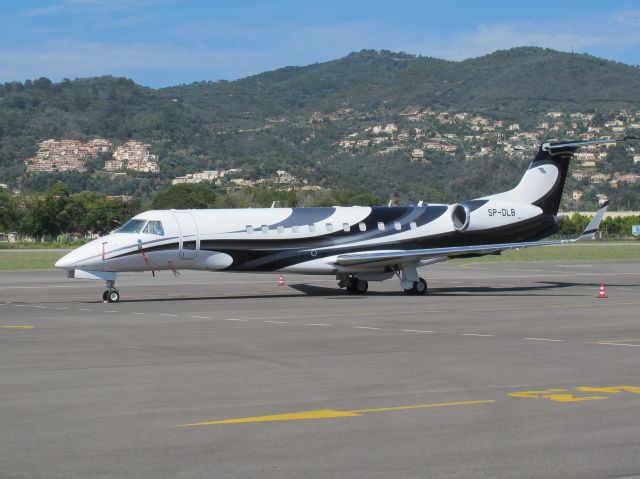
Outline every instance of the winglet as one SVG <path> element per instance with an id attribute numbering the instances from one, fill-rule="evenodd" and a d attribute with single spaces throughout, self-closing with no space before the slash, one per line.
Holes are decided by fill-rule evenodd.
<path id="1" fill-rule="evenodd" d="M 607 201 L 601 206 L 587 226 L 582 235 L 575 241 L 595 240 L 595 234 L 597 231 L 607 209 L 609 203 Z"/>

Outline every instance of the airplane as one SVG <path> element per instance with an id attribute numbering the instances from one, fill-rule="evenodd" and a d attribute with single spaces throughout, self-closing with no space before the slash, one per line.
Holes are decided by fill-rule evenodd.
<path id="1" fill-rule="evenodd" d="M 455 258 L 464 258 L 495 254 L 512 249 L 561 244 L 593 239 L 607 207 L 603 205 L 580 237 L 572 240 L 541 240 L 559 231 L 560 219 L 557 215 L 571 158 L 580 147 L 625 141 L 633 137 L 543 143 L 518 184 L 511 190 L 453 204 L 431 204 L 412 206 L 357 206 L 345 207 L 160 210 L 146 211 L 135 216 L 113 232 L 77 248 L 56 262 L 55 267 L 67 270 L 67 277 L 102 280 L 107 282 L 102 301 L 115 303 L 121 299 L 116 285 L 117 272 L 130 272 L 189 269 L 211 271 L 299 273 L 335 275 L 339 286 L 351 294 L 366 294 L 369 281 L 383 281 L 396 276 L 405 292 L 410 295 L 422 295 L 428 292 L 427 282 L 418 274 L 417 268 Z"/>

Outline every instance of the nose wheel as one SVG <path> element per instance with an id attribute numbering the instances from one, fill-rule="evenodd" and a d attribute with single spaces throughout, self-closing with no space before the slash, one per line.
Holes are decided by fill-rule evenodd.
<path id="1" fill-rule="evenodd" d="M 120 295 L 119 291 L 115 287 L 115 281 L 107 281 L 107 289 L 103 293 L 102 298 L 104 302 L 113 303 L 117 303 L 120 299 Z"/>

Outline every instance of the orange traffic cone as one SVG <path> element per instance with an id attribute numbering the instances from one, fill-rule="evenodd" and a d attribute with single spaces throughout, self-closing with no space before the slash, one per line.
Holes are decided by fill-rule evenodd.
<path id="1" fill-rule="evenodd" d="M 284 285 L 284 281 L 282 273 L 279 278 L 278 285 L 281 287 L 285 286 Z"/>
<path id="2" fill-rule="evenodd" d="M 605 287 L 603 283 L 601 283 L 600 286 L 599 293 L 597 297 L 598 298 L 603 299 L 609 297 L 606 295 L 605 288 Z"/>

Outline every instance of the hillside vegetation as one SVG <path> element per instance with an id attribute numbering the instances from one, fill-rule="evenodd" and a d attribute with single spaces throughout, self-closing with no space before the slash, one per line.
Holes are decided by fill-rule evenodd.
<path id="1" fill-rule="evenodd" d="M 125 78 L 102 77 L 53 83 L 46 78 L 0 85 L 0 181 L 27 192 L 42 191 L 62 179 L 75 191 L 95 190 L 110 194 L 133 194 L 146 197 L 176 176 L 203 169 L 242 168 L 244 177 L 257 178 L 284 169 L 315 184 L 334 189 L 364 187 L 384 199 L 393 198 L 399 201 L 448 201 L 487 193 L 512 186 L 533 154 L 533 149 L 518 157 L 497 151 L 477 163 L 465 163 L 464 151 L 451 155 L 434 154 L 428 161 L 412 161 L 406 149 L 381 154 L 376 150 L 347 151 L 336 146 L 345 135 L 362 132 L 376 124 L 395 123 L 399 129 L 418 127 L 430 135 L 430 124 L 407 121 L 407 110 L 466 112 L 520 124 L 523 129 L 534 129 L 546 111 L 594 113 L 597 119 L 615 118 L 618 111 L 640 111 L 640 68 L 582 55 L 530 47 L 518 48 L 460 62 L 454 62 L 384 51 L 362 51 L 334 61 L 301 67 L 288 67 L 234 81 L 204 82 L 156 90 L 145 88 Z M 70 138 L 84 140 L 97 137 L 123 142 L 131 138 L 149 143 L 153 152 L 160 156 L 161 176 L 142 174 L 115 177 L 101 172 L 99 165 L 85 173 L 25 174 L 24 160 L 37 152 L 37 142 L 47 138 Z M 625 192 L 625 201 L 640 209 L 640 199 Z"/>

